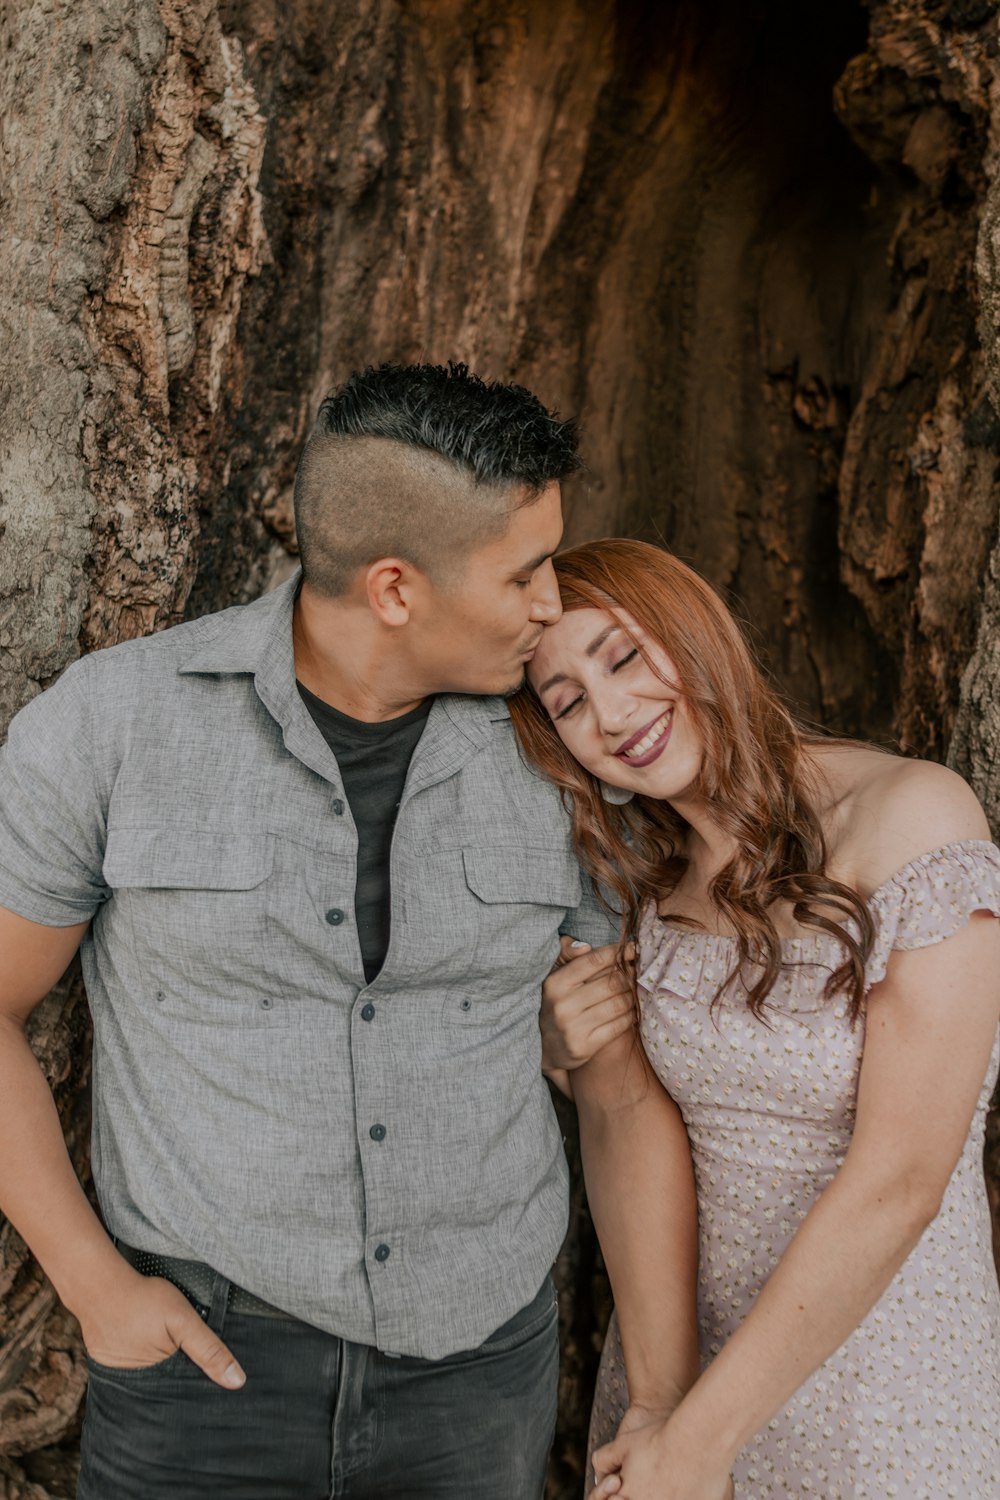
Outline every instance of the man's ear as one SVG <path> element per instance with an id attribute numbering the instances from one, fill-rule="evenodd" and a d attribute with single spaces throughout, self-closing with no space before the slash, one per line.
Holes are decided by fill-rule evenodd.
<path id="1" fill-rule="evenodd" d="M 379 622 L 391 628 L 397 628 L 408 623 L 414 605 L 420 593 L 429 586 L 423 574 L 410 563 L 400 558 L 388 557 L 376 561 L 369 566 L 365 578 L 366 595 L 370 609 Z"/>

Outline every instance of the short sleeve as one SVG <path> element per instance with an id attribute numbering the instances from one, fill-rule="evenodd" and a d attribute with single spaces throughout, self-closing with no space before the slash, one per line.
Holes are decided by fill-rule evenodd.
<path id="1" fill-rule="evenodd" d="M 907 864 L 873 894 L 868 904 L 877 925 L 875 945 L 867 963 L 867 982 L 870 987 L 885 978 L 891 951 L 925 948 L 954 935 L 978 911 L 987 911 L 1000 917 L 1000 849 L 988 841 L 968 840 L 934 849 Z"/>
<path id="2" fill-rule="evenodd" d="M 560 934 L 577 938 L 595 948 L 617 942 L 619 934 L 618 922 L 610 917 L 596 897 L 591 879 L 585 871 L 581 870 L 582 899 L 579 905 L 567 913 L 559 929 Z"/>
<path id="3" fill-rule="evenodd" d="M 109 894 L 102 877 L 106 819 L 93 772 L 89 706 L 87 701 L 85 663 L 70 666 L 58 682 L 30 702 L 11 721 L 7 743 L 0 753 L 0 905 L 30 920 L 49 926 L 68 926 L 88 920 Z"/>

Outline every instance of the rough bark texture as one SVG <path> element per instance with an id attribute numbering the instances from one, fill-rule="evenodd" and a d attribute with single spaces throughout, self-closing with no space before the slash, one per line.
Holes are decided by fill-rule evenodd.
<path id="1" fill-rule="evenodd" d="M 379 358 L 462 357 L 486 374 L 518 378 L 584 424 L 589 472 L 571 487 L 570 538 L 621 530 L 666 540 L 738 600 L 782 684 L 809 717 L 955 763 L 975 783 L 1000 834 L 1000 553 L 996 548 L 1000 443 L 1000 40 L 992 0 L 879 0 L 811 6 L 786 0 L 281 0 L 0 0 L 0 226 L 6 261 L 0 296 L 0 707 L 3 721 L 78 654 L 259 593 L 295 551 L 289 493 L 297 453 L 320 395 L 353 367 Z M 0 1228 L 0 1500 L 68 1495 L 83 1371 L 76 1333 L 12 1229 Z M 608 1296 L 578 1185 L 559 1279 L 564 1290 L 564 1416 L 552 1464 L 552 1498 L 579 1493 L 583 1425 Z M 77 983 L 69 979 L 36 1015 L 32 1032 L 82 1174 L 86 1172 L 86 1026 Z M 1000 1183 L 1000 1140 L 992 1140 L 993 1183 Z"/>
<path id="2" fill-rule="evenodd" d="M 982 801 L 995 836 L 1000 835 L 1000 538 L 996 540 L 976 603 L 979 617 L 974 650 L 962 678 L 959 709 L 948 762 L 967 777 Z M 979 410 L 994 424 L 994 450 L 1000 450 L 994 413 L 1000 412 L 1000 83 L 996 71 L 985 80 L 990 109 L 987 143 L 983 161 L 984 196 L 981 208 L 975 266 L 978 292 L 978 332 L 984 360 L 987 400 Z M 1000 1267 L 1000 1079 L 985 1143 L 986 1172 L 993 1209 L 995 1256 Z M 996 56 L 1000 46 L 995 40 L 991 56 Z M 1000 468 L 996 468 L 993 479 L 1000 478 Z"/>
<path id="3" fill-rule="evenodd" d="M 1 296 L 0 429 L 0 712 L 5 720 L 78 654 L 182 619 L 197 560 L 200 513 L 224 502 L 226 457 L 239 384 L 236 332 L 243 282 L 258 271 L 267 249 L 257 188 L 266 127 L 243 75 L 240 42 L 223 34 L 213 2 L 61 5 L 39 2 L 4 11 L 0 52 L 5 270 Z M 0 1292 L 4 1311 L 0 1349 L 0 1479 L 10 1497 L 33 1494 L 31 1474 L 57 1494 L 72 1493 L 72 1437 L 85 1381 L 79 1337 L 14 1231 L 0 1227 Z M 56 1092 L 71 1149 L 82 1176 L 87 1173 L 87 1026 L 78 983 L 71 981 L 34 1014 L 32 1040 Z M 45 1447 L 68 1435 L 67 1455 Z M 256 586 L 249 560 L 245 584 Z"/>

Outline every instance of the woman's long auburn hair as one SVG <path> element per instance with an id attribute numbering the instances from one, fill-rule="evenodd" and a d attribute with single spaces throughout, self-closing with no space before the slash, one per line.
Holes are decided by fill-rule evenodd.
<path id="1" fill-rule="evenodd" d="M 865 992 L 865 963 L 875 939 L 871 915 L 857 891 L 825 876 L 826 848 L 822 827 L 807 794 L 801 751 L 808 738 L 761 674 L 738 624 L 708 582 L 661 547 L 615 537 L 576 546 L 553 559 L 564 609 L 622 610 L 670 656 L 693 721 L 703 740 L 704 756 L 696 790 L 711 806 L 712 817 L 735 842 L 737 854 L 712 880 L 708 894 L 737 940 L 737 959 L 715 1000 L 739 977 L 752 1013 L 760 1019 L 782 964 L 781 939 L 771 913 L 775 901 L 789 901 L 798 924 L 835 935 L 845 956 L 826 981 L 825 996 L 846 991 L 852 1024 L 860 1014 Z M 577 853 L 604 904 L 621 912 L 621 948 L 634 936 L 644 905 L 669 898 L 687 867 L 683 846 L 687 825 L 667 802 L 638 795 L 623 805 L 605 800 L 601 782 L 571 756 L 534 692 L 527 685 L 510 700 L 512 718 L 525 756 L 559 787 L 571 813 Z"/>

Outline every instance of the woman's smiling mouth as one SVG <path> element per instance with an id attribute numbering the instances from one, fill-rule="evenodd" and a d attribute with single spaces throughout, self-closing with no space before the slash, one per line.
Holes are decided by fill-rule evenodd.
<path id="1" fill-rule="evenodd" d="M 614 754 L 632 766 L 641 766 L 649 764 L 661 754 L 669 740 L 674 711 L 672 707 L 628 740 Z"/>

